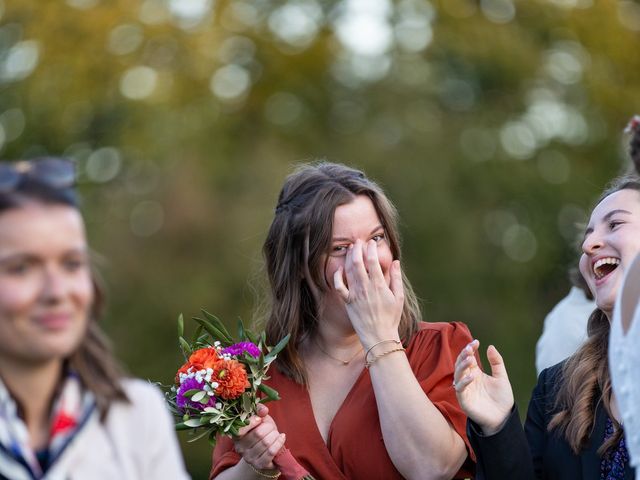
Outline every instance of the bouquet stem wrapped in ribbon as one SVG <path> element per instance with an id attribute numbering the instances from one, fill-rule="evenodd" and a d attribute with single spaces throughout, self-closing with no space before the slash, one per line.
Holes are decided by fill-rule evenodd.
<path id="1" fill-rule="evenodd" d="M 190 343 L 184 337 L 184 323 L 182 315 L 178 319 L 179 342 L 186 361 L 176 373 L 175 384 L 167 391 L 166 396 L 170 410 L 179 419 L 176 430 L 191 430 L 194 434 L 193 441 L 207 436 L 211 444 L 215 445 L 217 434 L 237 436 L 241 427 L 248 425 L 250 416 L 255 415 L 258 404 L 280 399 L 278 393 L 263 382 L 268 379 L 267 372 L 270 365 L 289 341 L 289 334 L 273 347 L 267 346 L 265 334 L 256 335 L 246 329 L 240 320 L 238 326 L 239 341 L 235 342 L 222 322 L 209 312 L 202 310 L 203 318 L 193 317 L 198 324 Z M 296 480 L 313 478 L 295 459 L 285 447 L 274 458 L 274 463 L 280 470 L 285 480 Z"/>

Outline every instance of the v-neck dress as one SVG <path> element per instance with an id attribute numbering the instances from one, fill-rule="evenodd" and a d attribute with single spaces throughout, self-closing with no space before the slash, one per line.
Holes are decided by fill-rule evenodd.
<path id="1" fill-rule="evenodd" d="M 267 383 L 279 392 L 281 400 L 268 403 L 269 410 L 280 432 L 287 433 L 286 445 L 300 464 L 317 479 L 401 479 L 386 450 L 383 439 L 374 392 L 368 371 L 363 369 L 332 421 L 325 444 L 316 424 L 309 395 L 305 386 L 296 383 L 273 368 L 270 372 L 271 378 Z M 452 384 L 455 359 L 459 353 L 472 338 L 467 327 L 461 323 L 431 323 L 421 322 L 418 331 L 407 347 L 406 354 L 413 371 L 424 392 L 464 441 L 468 452 L 472 452 L 466 434 L 466 417 L 458 404 Z M 219 438 L 213 453 L 213 464 L 211 478 L 237 463 L 241 458 L 233 448 L 233 442 L 227 436 Z M 466 478 L 473 475 L 474 459 L 468 456 L 463 467 L 454 478 Z"/>

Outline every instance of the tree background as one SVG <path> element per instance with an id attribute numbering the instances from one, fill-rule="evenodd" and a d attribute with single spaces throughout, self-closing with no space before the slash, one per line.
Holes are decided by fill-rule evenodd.
<path id="1" fill-rule="evenodd" d="M 464 321 L 485 346 L 492 342 L 503 352 L 522 412 L 535 381 L 534 348 L 545 315 L 568 291 L 567 269 L 577 261 L 576 238 L 592 203 L 607 181 L 622 169 L 626 153 L 621 130 L 630 116 L 640 109 L 639 2 L 630 0 L 603 2 L 588 0 L 65 0 L 0 0 L 0 153 L 4 160 L 63 154 L 77 160 L 89 234 L 109 286 L 110 310 L 104 324 L 130 373 L 168 384 L 181 361 L 176 340 L 176 318 L 181 311 L 188 317 L 205 306 L 230 324 L 252 317 L 262 277 L 260 251 L 282 181 L 295 163 L 324 158 L 362 168 L 384 187 L 400 211 L 404 244 L 404 267 L 423 301 L 426 321 Z M 193 478 L 207 478 L 211 448 L 203 442 L 183 447 Z"/>

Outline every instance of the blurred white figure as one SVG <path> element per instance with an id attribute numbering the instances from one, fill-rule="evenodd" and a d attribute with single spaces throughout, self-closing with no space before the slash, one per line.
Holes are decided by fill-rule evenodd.
<path id="1" fill-rule="evenodd" d="M 638 308 L 640 299 L 640 255 L 634 261 L 626 277 L 615 306 L 611 328 L 609 350 L 609 364 L 613 389 L 624 427 L 626 445 L 630 458 L 630 464 L 636 468 L 636 480 L 640 480 L 640 433 L 640 371 L 637 367 L 640 363 L 640 309 Z"/>
<path id="2" fill-rule="evenodd" d="M 589 298 L 583 289 L 573 285 L 568 295 L 557 304 L 546 317 L 544 321 L 543 332 L 536 345 L 536 364 L 537 376 L 544 369 L 563 361 L 577 351 L 587 338 L 587 325 L 589 317 L 596 307 L 595 302 Z"/>

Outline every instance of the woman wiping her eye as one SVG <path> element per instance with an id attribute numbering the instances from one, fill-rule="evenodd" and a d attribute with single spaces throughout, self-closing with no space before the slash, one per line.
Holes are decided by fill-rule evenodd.
<path id="1" fill-rule="evenodd" d="M 401 270 L 399 238 L 395 209 L 379 187 L 357 170 L 329 162 L 303 166 L 286 179 L 263 249 L 270 288 L 270 310 L 266 319 L 267 343 L 273 344 L 289 333 L 292 337 L 270 370 L 268 384 L 278 391 L 282 400 L 268 404 L 234 440 L 220 437 L 213 455 L 212 479 L 276 478 L 280 473 L 271 461 L 285 444 L 300 464 L 317 479 L 439 479 L 466 478 L 472 474 L 473 464 L 465 433 L 465 417 L 458 405 L 451 385 L 455 354 L 472 339 L 465 325 L 458 323 L 422 323 L 416 298 Z"/>

